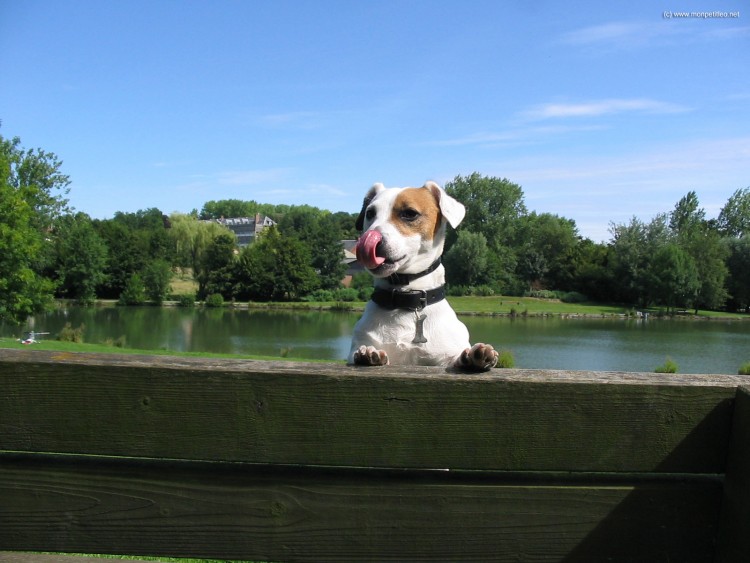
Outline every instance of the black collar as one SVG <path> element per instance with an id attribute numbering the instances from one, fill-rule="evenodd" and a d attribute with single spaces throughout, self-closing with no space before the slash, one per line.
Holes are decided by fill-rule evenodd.
<path id="1" fill-rule="evenodd" d="M 402 287 L 389 289 L 375 288 L 371 298 L 377 305 L 390 310 L 398 309 L 421 310 L 428 306 L 445 299 L 445 285 L 439 287 L 429 290 L 409 290 Z M 439 256 L 426 270 L 416 273 L 393 274 L 385 278 L 391 285 L 400 286 L 406 286 L 412 281 L 435 271 L 442 264 Z"/>
<path id="2" fill-rule="evenodd" d="M 408 290 L 395 288 L 391 289 L 376 288 L 373 293 L 371 298 L 373 302 L 382 307 L 391 310 L 398 309 L 421 310 L 428 306 L 438 302 L 445 298 L 445 285 L 429 290 Z"/>
<path id="3" fill-rule="evenodd" d="M 428 268 L 420 272 L 412 274 L 408 273 L 401 274 L 395 273 L 386 278 L 388 282 L 392 285 L 402 286 L 407 285 L 412 281 L 435 271 L 441 264 L 441 257 L 438 257 Z"/>

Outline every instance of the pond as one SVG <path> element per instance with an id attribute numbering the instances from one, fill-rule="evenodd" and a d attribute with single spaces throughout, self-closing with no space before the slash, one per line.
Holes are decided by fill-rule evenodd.
<path id="1" fill-rule="evenodd" d="M 489 342 L 499 349 L 512 351 L 518 368 L 623 371 L 652 371 L 669 356 L 678 364 L 680 373 L 713 373 L 736 374 L 740 365 L 750 360 L 750 321 L 693 320 L 558 318 L 518 318 L 479 316 L 463 316 L 462 320 L 469 328 L 473 341 Z M 55 335 L 69 322 L 74 328 L 85 324 L 84 341 L 94 343 L 123 339 L 126 347 L 142 349 L 250 354 L 307 359 L 342 360 L 348 353 L 352 329 L 360 313 L 314 311 L 137 307 L 88 307 L 64 306 L 34 318 L 28 327 Z M 15 327 L 0 324 L 0 337 L 20 337 Z"/>

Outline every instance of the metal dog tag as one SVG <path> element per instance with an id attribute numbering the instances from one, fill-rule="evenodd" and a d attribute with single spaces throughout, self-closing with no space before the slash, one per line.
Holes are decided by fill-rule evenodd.
<path id="1" fill-rule="evenodd" d="M 415 310 L 416 322 L 416 331 L 414 339 L 413 338 L 412 343 L 419 344 L 428 342 L 423 333 L 423 324 L 427 317 L 425 314 L 419 314 L 419 312 Z"/>

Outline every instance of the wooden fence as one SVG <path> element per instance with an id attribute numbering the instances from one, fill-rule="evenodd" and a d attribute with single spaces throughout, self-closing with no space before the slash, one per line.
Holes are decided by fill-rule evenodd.
<path id="1" fill-rule="evenodd" d="M 487 561 L 746 562 L 750 553 L 750 393 L 739 376 L 496 370 L 487 375 L 462 375 L 435 368 L 354 368 L 341 365 L 0 350 L 0 552 L 41 551 L 202 557 L 278 561 L 430 560 Z"/>

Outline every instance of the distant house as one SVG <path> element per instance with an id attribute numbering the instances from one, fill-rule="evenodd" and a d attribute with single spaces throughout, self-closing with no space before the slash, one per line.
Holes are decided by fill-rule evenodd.
<path id="1" fill-rule="evenodd" d="M 253 217 L 223 218 L 212 220 L 221 224 L 232 230 L 236 237 L 237 244 L 241 249 L 250 244 L 261 231 L 277 223 L 265 215 L 257 214 Z"/>
<path id="2" fill-rule="evenodd" d="M 357 239 L 353 240 L 342 240 L 343 250 L 343 256 L 342 261 L 347 265 L 347 269 L 342 284 L 347 287 L 349 287 L 353 276 L 358 273 L 365 271 L 364 266 L 356 260 L 356 247 Z"/>

